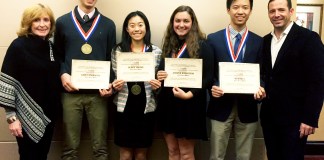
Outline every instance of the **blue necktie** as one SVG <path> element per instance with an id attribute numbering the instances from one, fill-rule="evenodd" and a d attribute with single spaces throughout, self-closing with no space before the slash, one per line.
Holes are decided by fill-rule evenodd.
<path id="1" fill-rule="evenodd" d="M 234 46 L 234 53 L 236 57 L 238 54 L 239 53 L 237 53 L 241 39 L 242 38 L 240 34 L 238 33 L 236 36 L 236 38 Z M 241 62 L 241 56 L 242 58 L 241 54 L 237 59 L 237 62 Z"/>
<path id="2" fill-rule="evenodd" d="M 236 36 L 236 38 L 234 46 L 234 54 L 237 55 L 238 53 L 237 54 L 238 49 L 241 39 L 241 35 L 238 33 Z"/>

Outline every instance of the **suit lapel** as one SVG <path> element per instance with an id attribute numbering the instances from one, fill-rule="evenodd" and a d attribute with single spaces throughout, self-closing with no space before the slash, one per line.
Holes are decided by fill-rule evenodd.
<path id="1" fill-rule="evenodd" d="M 272 36 L 273 35 L 269 34 L 268 35 L 264 37 L 264 43 L 263 48 L 264 54 L 263 52 L 264 57 L 262 58 L 264 58 L 263 63 L 264 66 L 267 70 L 272 71 L 271 50 L 271 44 Z"/>
<path id="2" fill-rule="evenodd" d="M 228 46 L 226 38 L 226 30 L 225 28 L 222 32 L 222 35 L 221 42 L 218 43 L 222 43 L 223 47 L 222 48 L 226 49 L 223 51 L 227 54 L 225 55 L 224 56 L 224 60 L 228 62 L 233 62 L 233 61 L 230 54 L 231 54 L 229 50 L 228 51 Z"/>
<path id="3" fill-rule="evenodd" d="M 278 53 L 273 69 L 274 69 L 280 64 L 281 60 L 283 57 L 287 52 L 287 51 L 290 47 L 294 41 L 296 37 L 297 34 L 296 33 L 298 29 L 298 28 L 295 23 L 294 23 L 284 42 Z"/>
<path id="4" fill-rule="evenodd" d="M 254 45 L 253 46 L 253 41 L 252 34 L 249 33 L 247 39 L 245 46 L 245 51 L 243 55 L 244 55 L 243 58 L 242 62 L 249 62 L 247 61 L 250 56 L 252 56 L 249 54 L 253 52 L 251 51 Z M 255 53 L 254 51 L 253 53 Z"/>

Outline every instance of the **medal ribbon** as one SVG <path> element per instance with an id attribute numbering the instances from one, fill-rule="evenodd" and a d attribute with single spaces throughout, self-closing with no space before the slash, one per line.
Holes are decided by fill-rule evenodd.
<path id="1" fill-rule="evenodd" d="M 76 28 L 77 28 L 77 29 L 82 37 L 83 37 L 86 42 L 89 40 L 87 39 L 89 39 L 96 28 L 98 23 L 100 19 L 100 14 L 98 14 L 98 15 L 94 20 L 91 27 L 88 31 L 89 32 L 85 32 L 78 21 L 75 15 L 74 11 L 71 11 L 71 16 Z"/>
<path id="2" fill-rule="evenodd" d="M 186 49 L 186 45 L 187 46 L 185 42 L 179 51 L 178 50 L 177 57 L 175 58 L 180 58 L 183 54 Z"/>
<path id="3" fill-rule="evenodd" d="M 146 48 L 147 50 L 145 43 L 142 50 L 143 54 L 144 53 L 146 52 Z"/>
<path id="4" fill-rule="evenodd" d="M 246 27 L 246 31 L 244 33 L 239 45 L 238 50 L 236 54 L 235 55 L 234 50 L 232 42 L 230 38 L 230 34 L 229 27 L 227 27 L 225 31 L 225 36 L 228 49 L 228 50 L 233 62 L 236 62 L 240 54 L 244 54 L 242 53 L 241 52 L 242 48 L 244 47 L 248 36 L 248 30 Z"/>
<path id="5" fill-rule="evenodd" d="M 141 88 L 137 83 L 136 81 L 134 85 L 132 85 L 131 90 L 132 94 L 137 95 L 139 95 L 141 92 Z M 146 46 L 144 43 L 142 50 L 143 53 L 147 52 L 146 51 Z M 131 50 L 133 50 L 133 46 L 131 44 Z"/>

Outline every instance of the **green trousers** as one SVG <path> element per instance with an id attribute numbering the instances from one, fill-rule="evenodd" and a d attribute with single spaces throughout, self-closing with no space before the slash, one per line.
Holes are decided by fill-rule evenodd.
<path id="1" fill-rule="evenodd" d="M 84 111 L 88 121 L 93 151 L 92 150 L 93 155 L 92 160 L 108 160 L 107 145 L 108 113 L 107 98 L 102 97 L 98 94 L 77 94 L 63 93 L 62 97 L 63 111 L 63 125 L 65 133 L 64 138 L 64 144 L 62 156 L 63 160 L 78 160 L 78 150 L 80 142 L 82 122 Z"/>

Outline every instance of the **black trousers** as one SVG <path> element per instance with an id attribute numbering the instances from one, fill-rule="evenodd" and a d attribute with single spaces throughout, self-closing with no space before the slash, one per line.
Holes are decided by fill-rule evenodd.
<path id="1" fill-rule="evenodd" d="M 18 145 L 20 157 L 20 160 L 47 160 L 47 155 L 49 151 L 53 134 L 54 128 L 54 126 L 52 122 L 48 125 L 47 126 L 44 135 L 41 140 L 37 143 L 36 143 L 29 138 L 25 131 L 23 131 L 23 138 L 16 138 Z"/>
<path id="2" fill-rule="evenodd" d="M 302 138 L 298 137 L 300 136 L 299 127 L 300 129 L 300 124 L 292 125 L 287 125 L 283 126 L 271 124 L 262 124 L 262 128 L 266 147 L 268 160 L 304 160 L 304 150 L 307 140 L 307 136 Z"/>

